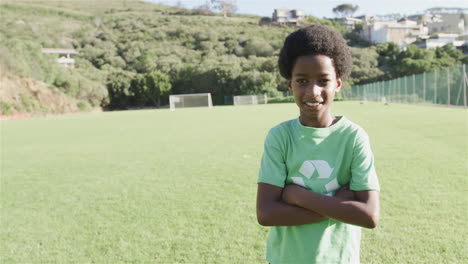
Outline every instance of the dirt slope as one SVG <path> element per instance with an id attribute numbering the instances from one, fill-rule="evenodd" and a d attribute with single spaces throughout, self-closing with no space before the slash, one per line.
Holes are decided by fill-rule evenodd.
<path id="1" fill-rule="evenodd" d="M 57 114 L 75 112 L 79 111 L 75 101 L 56 88 L 35 80 L 28 78 L 22 78 L 0 68 L 0 115 L 7 116 L 17 114 L 29 114 L 34 115 Z"/>

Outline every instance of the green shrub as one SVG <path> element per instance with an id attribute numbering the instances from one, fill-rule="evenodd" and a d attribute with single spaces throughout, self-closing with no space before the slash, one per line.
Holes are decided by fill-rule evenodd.
<path id="1" fill-rule="evenodd" d="M 36 101 L 29 96 L 22 93 L 19 94 L 19 95 L 22 107 L 26 112 L 35 112 L 42 109 L 41 105 Z"/>
<path id="2" fill-rule="evenodd" d="M 5 115 L 9 115 L 13 114 L 13 105 L 10 104 L 5 102 L 0 101 L 0 114 Z"/>
<path id="3" fill-rule="evenodd" d="M 77 106 L 80 111 L 88 111 L 92 109 L 91 105 L 86 101 L 78 101 Z"/>

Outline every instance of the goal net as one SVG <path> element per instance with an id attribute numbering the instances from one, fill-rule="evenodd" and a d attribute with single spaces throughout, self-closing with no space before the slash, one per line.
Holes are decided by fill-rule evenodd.
<path id="1" fill-rule="evenodd" d="M 240 105 L 259 104 L 267 104 L 267 95 L 265 94 L 261 95 L 247 95 L 235 96 L 233 97 L 233 101 L 234 105 Z"/>
<path id="2" fill-rule="evenodd" d="M 186 94 L 170 95 L 169 98 L 170 106 L 170 110 L 173 111 L 177 108 L 196 107 L 207 107 L 211 108 L 213 107 L 211 95 L 210 93 L 200 93 L 196 94 Z"/>

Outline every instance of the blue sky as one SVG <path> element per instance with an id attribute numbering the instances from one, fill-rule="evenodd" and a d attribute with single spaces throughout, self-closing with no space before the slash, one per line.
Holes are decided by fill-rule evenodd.
<path id="1" fill-rule="evenodd" d="M 369 14 L 380 15 L 395 13 L 410 14 L 420 13 L 426 9 L 439 6 L 448 7 L 455 7 L 468 8 L 468 0 L 446 0 L 442 1 L 436 0 L 353 0 L 348 1 L 326 0 L 322 1 L 306 0 L 261 0 L 257 1 L 247 0 L 237 0 L 238 8 L 238 13 L 247 14 L 253 14 L 263 16 L 270 16 L 275 8 L 280 8 L 303 9 L 307 15 L 312 15 L 318 17 L 335 17 L 332 8 L 340 4 L 347 3 L 360 6 L 355 15 Z M 176 5 L 179 1 L 185 8 L 192 8 L 204 4 L 207 0 L 145 0 L 152 2 L 170 5 Z"/>

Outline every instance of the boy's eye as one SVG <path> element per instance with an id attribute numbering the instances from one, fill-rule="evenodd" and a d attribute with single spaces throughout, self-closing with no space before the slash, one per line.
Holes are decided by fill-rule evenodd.
<path id="1" fill-rule="evenodd" d="M 305 79 L 297 79 L 296 82 L 300 84 L 308 83 L 307 82 L 307 80 Z"/>
<path id="2" fill-rule="evenodd" d="M 318 81 L 320 84 L 326 84 L 331 80 L 326 79 L 323 79 Z"/>

